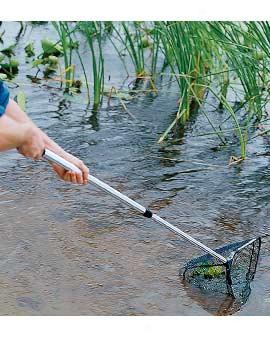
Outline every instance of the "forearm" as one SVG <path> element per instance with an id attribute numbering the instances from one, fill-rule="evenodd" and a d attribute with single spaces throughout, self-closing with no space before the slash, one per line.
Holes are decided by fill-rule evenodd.
<path id="1" fill-rule="evenodd" d="M 14 120 L 8 116 L 5 115 L 0 118 L 0 151 L 4 151 L 20 147 L 20 146 L 24 141 L 26 137 L 29 130 L 29 124 L 25 123 L 20 123 Z"/>
<path id="2" fill-rule="evenodd" d="M 24 123 L 30 123 L 34 124 L 33 122 L 28 116 L 19 106 L 14 100 L 10 99 L 9 98 L 9 102 L 6 108 L 5 115 L 17 122 Z"/>
<path id="3" fill-rule="evenodd" d="M 86 184 L 88 181 L 88 177 L 89 171 L 82 161 L 70 154 L 66 152 L 44 132 L 35 125 L 33 121 L 29 118 L 25 112 L 23 112 L 16 102 L 9 98 L 8 104 L 5 110 L 5 114 L 0 119 L 0 151 L 16 148 L 23 156 L 35 159 L 41 159 L 44 149 L 49 149 L 53 151 L 78 167 L 82 171 L 77 173 L 73 172 L 72 173 L 53 163 L 53 168 L 56 172 L 63 180 L 79 184 Z"/>
<path id="4" fill-rule="evenodd" d="M 48 149 L 56 151 L 59 154 L 65 151 L 55 142 L 45 133 L 35 125 L 35 124 L 29 117 L 18 105 L 14 100 L 10 99 L 8 105 L 6 109 L 5 115 L 9 117 L 16 122 L 23 123 L 29 123 L 33 126 L 39 129 L 40 134 L 41 134 L 44 141 L 45 145 Z"/>

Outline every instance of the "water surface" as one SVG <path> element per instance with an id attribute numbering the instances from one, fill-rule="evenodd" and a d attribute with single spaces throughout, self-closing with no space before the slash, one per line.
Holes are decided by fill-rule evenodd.
<path id="1" fill-rule="evenodd" d="M 258 270 L 252 285 L 252 292 L 246 304 L 236 310 L 231 299 L 222 297 L 206 299 L 182 283 L 178 275 L 179 269 L 189 260 L 202 252 L 150 220 L 141 217 L 92 186 L 74 186 L 58 180 L 46 162 L 35 162 L 23 158 L 15 152 L 1 153 L 0 216 L 0 314 L 15 315 L 207 315 L 211 314 L 270 315 L 270 295 L 269 291 L 270 265 L 269 241 L 264 240 Z M 128 104 L 130 110 L 136 117 L 135 121 L 116 104 L 107 109 L 106 101 L 98 114 L 86 109 L 84 98 L 64 96 L 55 86 L 33 85 L 25 77 L 28 71 L 26 67 L 22 67 L 17 79 L 28 98 L 28 112 L 35 122 L 62 146 L 85 161 L 93 174 L 159 214 L 212 248 L 258 235 L 269 230 L 269 156 L 257 156 L 270 150 L 267 138 L 257 138 L 248 145 L 248 159 L 240 165 L 233 167 L 227 166 L 229 156 L 238 149 L 231 148 L 215 151 L 218 141 L 215 137 L 196 137 L 200 133 L 210 129 L 204 115 L 195 116 L 178 142 L 172 140 L 161 145 L 156 144 L 158 137 L 173 119 L 177 104 L 177 89 L 173 85 L 165 88 L 157 97 L 153 95 L 142 96 Z M 111 75 L 111 83 L 120 85 L 125 73 L 108 48 L 106 56 L 110 66 L 106 72 Z M 17 50 L 23 56 L 22 46 L 30 39 L 39 39 L 52 33 L 47 25 L 27 31 L 18 43 Z M 224 118 L 208 106 L 208 113 L 218 122 Z M 15 24 L 9 22 L 6 26 L 12 40 Z M 10 90 L 14 95 L 18 89 L 14 88 Z"/>

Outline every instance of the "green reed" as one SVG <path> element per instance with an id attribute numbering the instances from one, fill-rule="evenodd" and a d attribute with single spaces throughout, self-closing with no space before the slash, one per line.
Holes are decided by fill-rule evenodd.
<path id="1" fill-rule="evenodd" d="M 266 22 L 246 22 L 242 23 L 224 22 L 158 22 L 162 43 L 162 49 L 164 56 L 164 63 L 176 77 L 179 89 L 179 108 L 175 119 L 158 141 L 162 142 L 168 136 L 170 131 L 176 124 L 185 125 L 188 121 L 195 102 L 198 109 L 205 102 L 204 94 L 209 91 L 219 103 L 216 107 L 224 110 L 228 116 L 225 121 L 231 121 L 240 145 L 240 158 L 246 158 L 246 145 L 248 141 L 250 128 L 255 122 L 259 121 L 266 113 L 266 107 L 270 96 L 267 90 L 269 81 L 270 33 L 270 25 Z M 217 129 L 207 115 L 208 121 L 216 134 L 221 139 L 221 125 Z M 240 100 L 239 105 L 241 109 L 235 108 L 230 97 L 237 92 L 236 101 Z M 202 108 L 200 111 L 205 114 Z"/>
<path id="2" fill-rule="evenodd" d="M 170 69 L 171 73 L 176 77 L 179 89 L 179 107 L 176 119 L 171 126 L 175 126 L 176 121 L 183 125 L 188 121 L 192 110 L 196 110 L 198 108 L 198 104 L 203 100 L 205 88 L 201 85 L 205 85 L 208 82 L 206 77 L 204 77 L 208 72 L 211 59 L 211 50 L 206 43 L 204 33 L 200 26 L 192 22 L 158 22 L 156 25 L 159 31 L 161 42 L 161 47 L 166 63 Z M 164 135 L 158 140 L 160 141 L 164 139 Z M 166 132 L 168 136 L 168 129 Z"/>
<path id="3" fill-rule="evenodd" d="M 62 46 L 64 63 L 65 85 L 65 92 L 69 92 L 71 86 L 72 86 L 74 79 L 74 67 L 72 64 L 72 51 L 73 49 L 71 47 L 72 43 L 71 34 L 68 23 L 67 22 L 63 22 L 59 21 L 61 22 L 54 22 L 52 23 L 57 32 Z"/>
<path id="4" fill-rule="evenodd" d="M 111 42 L 116 51 L 123 63 L 125 65 L 124 56 L 126 54 L 128 55 L 133 65 L 135 76 L 137 80 L 146 79 L 153 81 L 158 74 L 157 67 L 160 51 L 160 35 L 154 22 L 141 22 L 136 21 L 132 22 L 122 22 L 114 24 L 113 29 L 114 35 L 110 37 Z M 125 66 L 128 75 L 129 73 Z"/>
<path id="5" fill-rule="evenodd" d="M 78 25 L 79 28 L 86 38 L 91 55 L 92 67 L 93 85 L 94 93 L 93 104 L 93 108 L 95 111 L 98 110 L 102 102 L 103 95 L 104 89 L 104 62 L 102 40 L 102 33 L 103 31 L 102 22 L 79 22 Z"/>
<path id="6" fill-rule="evenodd" d="M 61 22 L 52 23 L 58 34 L 62 49 L 61 55 L 63 59 L 65 70 L 65 90 L 70 91 L 74 83 L 74 69 L 73 65 L 75 52 L 81 65 L 87 89 L 88 103 L 90 102 L 90 92 L 89 83 L 93 83 L 93 107 L 96 112 L 100 108 L 104 92 L 104 40 L 109 39 L 129 75 L 128 69 L 125 62 L 128 57 L 133 66 L 136 83 L 145 84 L 144 80 L 150 81 L 151 89 L 158 94 L 155 81 L 162 74 L 167 74 L 170 78 L 174 77 L 179 93 L 178 106 L 174 117 L 170 124 L 159 139 L 160 143 L 171 135 L 173 130 L 184 127 L 189 121 L 194 112 L 203 113 L 214 133 L 222 144 L 230 143 L 237 136 L 240 148 L 240 158 L 245 159 L 251 127 L 267 115 L 267 108 L 270 96 L 269 85 L 270 41 L 270 23 L 266 22 L 150 22 L 97 22 L 93 21 L 73 23 Z M 214 100 L 216 110 L 213 114 L 223 114 L 225 120 L 218 127 L 204 109 L 209 92 Z M 86 55 L 90 54 L 91 62 L 90 68 L 79 48 L 71 48 L 78 42 L 76 32 L 80 32 L 80 37 L 87 42 L 87 48 Z M 233 130 L 231 137 L 225 137 L 222 128 L 226 122 L 226 130 Z"/>

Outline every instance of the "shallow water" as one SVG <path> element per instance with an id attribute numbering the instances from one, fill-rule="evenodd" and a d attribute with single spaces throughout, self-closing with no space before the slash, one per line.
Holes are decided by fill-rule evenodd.
<path id="1" fill-rule="evenodd" d="M 17 315 L 207 315 L 211 314 L 270 315 L 270 294 L 269 290 L 270 266 L 270 242 L 265 239 L 262 246 L 261 257 L 249 299 L 243 306 L 235 306 L 230 298 L 206 298 L 183 283 L 178 275 L 179 270 L 188 260 L 201 253 L 197 249 L 153 222 L 140 216 L 90 185 L 83 187 L 70 185 L 58 180 L 46 162 L 35 162 L 23 158 L 14 152 L 1 153 L 0 170 L 1 177 L 0 194 L 0 314 Z M 128 105 L 130 110 L 136 117 L 135 121 L 117 105 L 107 109 L 105 103 L 98 115 L 86 110 L 80 96 L 73 98 L 63 96 L 60 90 L 44 86 L 32 85 L 24 78 L 28 70 L 23 67 L 16 81 L 21 82 L 28 99 L 28 112 L 35 122 L 66 149 L 84 160 L 93 174 L 127 195 L 157 212 L 163 217 L 211 247 L 249 238 L 268 231 L 269 225 L 269 157 L 257 154 L 269 151 L 268 139 L 256 138 L 248 147 L 248 160 L 235 167 L 227 167 L 228 158 L 235 149 L 212 150 L 219 143 L 215 137 L 194 137 L 202 131 L 211 130 L 202 114 L 193 118 L 180 141 L 157 145 L 156 140 L 172 120 L 177 104 L 176 87 L 165 88 L 158 97 L 142 96 Z M 21 50 L 25 42 L 51 33 L 46 25 L 26 32 L 16 49 Z M 124 74 L 119 65 L 107 70 L 111 76 L 112 83 L 121 83 Z M 8 23 L 6 27 L 11 37 L 16 24 Z M 111 65 L 116 65 L 108 47 L 107 56 Z M 218 120 L 223 118 L 208 107 L 208 112 Z"/>

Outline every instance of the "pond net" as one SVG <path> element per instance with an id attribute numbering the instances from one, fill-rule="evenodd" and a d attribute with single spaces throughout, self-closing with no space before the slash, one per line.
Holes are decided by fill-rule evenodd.
<path id="1" fill-rule="evenodd" d="M 249 296 L 250 290 L 250 283 L 253 279 L 255 274 L 261 246 L 261 238 L 259 237 L 255 239 L 242 241 L 224 246 L 215 250 L 218 253 L 227 259 L 227 263 L 223 263 L 216 258 L 208 254 L 193 259 L 186 264 L 184 268 L 183 277 L 188 283 L 206 293 L 208 292 L 215 293 L 227 293 L 236 298 L 245 298 Z"/>

